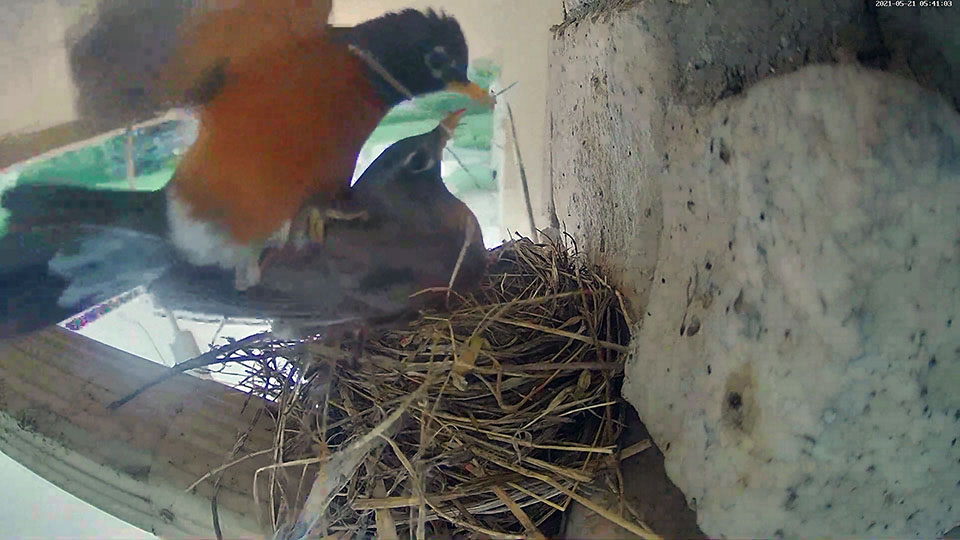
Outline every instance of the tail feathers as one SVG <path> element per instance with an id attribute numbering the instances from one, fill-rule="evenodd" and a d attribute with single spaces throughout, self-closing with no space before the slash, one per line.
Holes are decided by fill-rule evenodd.
<path id="1" fill-rule="evenodd" d="M 76 312 L 68 308 L 61 307 L 58 303 L 59 296 L 68 285 L 67 280 L 48 271 L 42 266 L 25 267 L 13 272 L 0 272 L 0 339 L 25 334 L 56 324 Z"/>
<path id="2" fill-rule="evenodd" d="M 126 228 L 157 236 L 164 236 L 167 228 L 166 213 L 166 197 L 163 190 L 147 191 L 98 190 L 72 186 L 27 184 L 16 186 L 4 192 L 0 203 L 9 213 L 8 223 L 12 231 L 24 231 L 39 227 L 80 226 L 84 225 Z"/>
<path id="3" fill-rule="evenodd" d="M 26 232 L 11 232 L 0 239 L 0 338 L 10 337 L 40 329 L 58 323 L 69 316 L 112 298 L 137 286 L 149 283 L 165 271 L 174 258 L 169 246 L 161 239 L 124 230 L 81 227 L 47 227 Z"/>

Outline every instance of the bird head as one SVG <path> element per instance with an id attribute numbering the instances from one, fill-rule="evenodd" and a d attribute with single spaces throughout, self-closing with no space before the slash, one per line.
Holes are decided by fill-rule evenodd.
<path id="1" fill-rule="evenodd" d="M 364 172 L 354 185 L 354 194 L 359 197 L 384 194 L 390 196 L 395 202 L 398 196 L 414 199 L 427 198 L 439 190 L 448 193 L 442 180 L 440 171 L 443 151 L 447 143 L 452 137 L 466 109 L 461 109 L 447 115 L 433 130 L 422 134 L 405 138 L 392 145 L 382 152 Z M 391 189 L 382 189 L 389 185 Z"/>
<path id="2" fill-rule="evenodd" d="M 430 10 L 423 12 L 413 9 L 390 13 L 355 26 L 344 35 L 344 39 L 362 54 L 367 54 L 403 87 L 415 96 L 446 90 L 464 94 L 477 101 L 493 105 L 494 99 L 487 90 L 469 80 L 467 70 L 469 58 L 467 44 L 458 21 L 450 16 Z M 391 106 L 409 98 L 380 73 L 375 78 L 378 89 Z"/>

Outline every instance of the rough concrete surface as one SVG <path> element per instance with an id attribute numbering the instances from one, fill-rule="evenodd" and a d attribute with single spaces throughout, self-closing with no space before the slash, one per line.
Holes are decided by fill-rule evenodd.
<path id="1" fill-rule="evenodd" d="M 759 80 L 794 70 L 808 62 L 832 59 L 845 52 L 871 59 L 881 44 L 876 20 L 860 0 L 781 2 L 755 0 L 733 3 L 716 3 L 703 0 L 652 2 L 633 0 L 567 0 L 567 19 L 558 26 L 550 57 L 550 89 L 548 93 L 548 165 L 559 217 L 569 230 L 579 233 L 580 247 L 593 256 L 615 252 L 624 256 L 607 260 L 611 270 L 638 305 L 643 305 L 659 235 L 659 206 L 648 202 L 657 200 L 661 183 L 641 181 L 658 176 L 670 157 L 662 152 L 667 138 L 686 128 L 683 121 L 666 122 L 669 115 L 681 117 L 691 110 L 709 106 L 717 100 L 737 94 Z M 576 211 L 578 199 L 600 199 L 599 212 Z M 576 156 L 610 156 L 603 159 L 577 159 Z M 578 143 L 575 152 L 564 145 Z"/>
<path id="2" fill-rule="evenodd" d="M 914 84 L 854 68 L 815 67 L 753 87 L 742 100 L 722 104 L 704 119 L 701 138 L 672 155 L 663 192 L 664 225 L 654 282 L 641 329 L 635 336 L 625 392 L 665 451 L 668 471 L 697 509 L 705 532 L 730 536 L 931 536 L 945 532 L 960 520 L 960 449 L 955 441 L 960 431 L 960 330 L 952 325 L 960 310 L 960 120 L 947 104 L 934 96 L 920 94 Z"/>
<path id="3" fill-rule="evenodd" d="M 684 492 L 705 534 L 726 537 L 815 536 L 934 537 L 960 522 L 960 445 L 960 331 L 954 324 L 960 306 L 960 119 L 951 103 L 912 81 L 851 63 L 890 68 L 875 16 L 859 2 L 829 3 L 823 16 L 814 3 L 747 2 L 769 21 L 718 17 L 716 3 L 692 0 L 688 3 L 607 2 L 608 9 L 585 11 L 561 27 L 552 48 L 548 99 L 549 165 L 559 217 L 582 250 L 607 269 L 629 297 L 636 327 L 625 392 L 665 456 L 668 475 Z M 848 64 L 801 67 L 820 56 Z M 701 51 L 704 64 L 689 71 L 692 51 Z M 774 61 L 766 71 L 754 69 L 764 57 Z M 794 66 L 790 47 L 804 53 Z"/>

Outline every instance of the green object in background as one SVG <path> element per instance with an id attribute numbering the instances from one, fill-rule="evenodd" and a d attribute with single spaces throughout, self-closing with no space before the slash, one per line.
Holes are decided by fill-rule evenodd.
<path id="1" fill-rule="evenodd" d="M 126 176 L 126 133 L 110 138 L 99 144 L 89 146 L 25 166 L 19 173 L 17 183 L 36 183 L 74 185 L 96 187 L 123 181 L 123 187 L 128 188 L 130 183 Z M 154 181 L 148 181 L 149 186 L 140 184 L 141 177 L 152 177 L 157 174 L 166 174 L 168 181 L 179 160 L 175 152 L 186 145 L 185 135 L 179 128 L 179 122 L 171 121 L 135 131 L 134 150 L 136 176 L 132 180 L 136 189 L 156 189 Z"/>
<path id="2" fill-rule="evenodd" d="M 470 167 L 469 171 L 460 169 L 445 177 L 444 180 L 450 191 L 455 195 L 476 191 L 496 191 L 497 183 L 492 170 L 490 168 Z"/>
<path id="3" fill-rule="evenodd" d="M 467 109 L 454 138 L 454 144 L 463 148 L 489 149 L 493 131 L 493 118 L 492 111 L 488 106 L 479 104 L 460 94 L 445 92 L 441 92 L 419 98 L 413 101 L 394 108 L 384 119 L 368 140 L 368 144 L 388 144 L 405 137 L 421 133 L 435 126 L 437 122 L 451 112 L 463 108 Z M 484 87 L 490 87 L 499 77 L 499 70 L 493 62 L 485 59 L 476 59 L 468 70 L 468 75 L 471 80 Z"/>
<path id="4" fill-rule="evenodd" d="M 102 146 L 96 146 L 66 153 L 38 163 L 26 166 L 21 172 L 18 179 L 18 183 L 34 183 L 84 185 L 96 185 L 104 180 L 108 170 L 106 154 Z"/>
<path id="5" fill-rule="evenodd" d="M 463 117 L 453 139 L 453 143 L 456 147 L 490 151 L 493 134 L 493 118 L 492 113 L 488 111 L 484 114 L 479 114 Z"/>
<path id="6" fill-rule="evenodd" d="M 164 187 L 172 177 L 175 170 L 175 165 L 170 165 L 165 168 L 159 170 L 151 174 L 146 174 L 138 175 L 133 178 L 133 184 L 137 190 L 155 191 Z M 109 189 L 124 190 L 129 189 L 130 183 L 126 178 L 119 180 L 114 180 L 101 182 L 96 185 L 96 189 Z"/>

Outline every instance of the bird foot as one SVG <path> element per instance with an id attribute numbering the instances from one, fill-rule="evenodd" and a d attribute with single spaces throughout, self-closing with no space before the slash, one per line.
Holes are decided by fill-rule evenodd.
<path id="1" fill-rule="evenodd" d="M 310 389 L 310 398 L 320 405 L 329 393 L 333 381 L 336 377 L 336 369 L 338 365 L 345 365 L 350 369 L 357 369 L 363 353 L 363 348 L 368 330 L 366 324 L 362 322 L 348 322 L 329 326 L 321 336 L 317 336 L 305 342 L 303 348 L 304 376 L 312 381 Z"/>
<path id="2" fill-rule="evenodd" d="M 328 351 L 337 350 L 339 360 L 347 363 L 349 367 L 356 368 L 362 358 L 363 350 L 369 331 L 366 321 L 355 320 L 330 325 L 322 332 L 322 336 L 316 346 L 318 351 L 322 347 L 326 346 Z"/>
<path id="3" fill-rule="evenodd" d="M 314 207 L 310 209 L 308 217 L 308 226 L 309 236 L 312 241 L 319 244 L 324 244 L 327 222 L 333 220 L 346 221 L 365 220 L 369 218 L 369 214 L 366 210 L 354 211 L 347 211 L 335 208 L 327 208 L 322 210 Z"/>
<path id="4" fill-rule="evenodd" d="M 259 258 L 253 257 L 243 262 L 238 263 L 235 269 L 235 289 L 239 291 L 244 291 L 258 284 L 261 279 L 261 268 Z"/>

